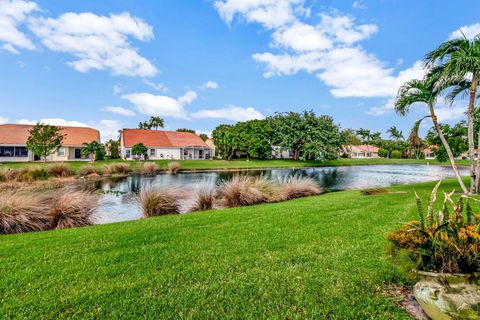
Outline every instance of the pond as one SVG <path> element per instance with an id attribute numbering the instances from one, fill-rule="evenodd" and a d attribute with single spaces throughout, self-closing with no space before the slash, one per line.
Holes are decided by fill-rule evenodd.
<path id="1" fill-rule="evenodd" d="M 291 169 L 276 169 L 241 171 L 207 172 L 200 172 L 180 173 L 176 175 L 160 174 L 151 177 L 134 175 L 123 178 L 102 180 L 95 183 L 95 189 L 103 191 L 99 205 L 94 213 L 95 222 L 100 224 L 138 219 L 142 217 L 140 208 L 136 201 L 136 194 L 143 188 L 147 186 L 177 188 L 185 192 L 192 190 L 196 183 L 205 182 L 214 185 L 218 184 L 223 180 L 228 179 L 237 174 L 260 175 L 273 179 L 281 179 L 293 175 L 310 176 L 326 191 L 333 191 L 371 188 L 431 181 L 454 177 L 453 172 L 449 166 L 425 165 L 370 165 L 364 166 L 326 167 Z M 462 175 L 468 174 L 467 168 L 461 168 Z"/>

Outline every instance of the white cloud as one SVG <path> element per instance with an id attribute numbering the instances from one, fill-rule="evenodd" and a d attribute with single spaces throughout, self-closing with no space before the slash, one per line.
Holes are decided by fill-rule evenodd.
<path id="1" fill-rule="evenodd" d="M 18 48 L 31 50 L 35 49 L 35 46 L 31 40 L 23 32 L 18 29 L 19 25 L 25 22 L 30 14 L 39 10 L 39 8 L 36 3 L 28 1 L 10 0 L 0 0 L 0 40 L 1 48 L 12 53 L 19 54 Z"/>
<path id="2" fill-rule="evenodd" d="M 467 38 L 471 39 L 480 34 L 480 23 L 474 23 L 476 24 L 462 26 L 457 30 L 451 33 L 449 37 L 449 39 L 459 38 L 462 37 L 463 39 L 463 33 Z"/>
<path id="3" fill-rule="evenodd" d="M 132 111 L 128 109 L 122 107 L 116 106 L 107 106 L 103 108 L 102 111 L 107 112 L 113 113 L 125 116 L 135 116 L 135 113 Z"/>
<path id="4" fill-rule="evenodd" d="M 157 91 L 165 93 L 168 91 L 168 87 L 163 84 L 159 83 L 155 83 L 146 79 L 143 80 L 144 84 L 145 84 L 149 86 Z"/>
<path id="5" fill-rule="evenodd" d="M 368 110 L 367 109 L 366 113 L 373 116 L 381 116 L 388 113 L 392 112 L 394 110 L 394 106 L 395 100 L 394 98 L 387 100 L 384 105 L 372 107 Z"/>
<path id="6" fill-rule="evenodd" d="M 132 17 L 129 13 L 113 14 L 106 16 L 100 16 L 89 12 L 79 13 L 67 12 L 56 18 L 32 18 L 28 26 L 34 34 L 39 37 L 44 45 L 51 50 L 61 52 L 70 53 L 78 59 L 67 63 L 80 72 L 85 73 L 92 69 L 103 70 L 109 70 L 115 75 L 138 76 L 143 77 L 154 76 L 158 71 L 150 61 L 138 54 L 137 49 L 133 47 L 129 41 L 129 36 L 141 41 L 148 41 L 154 38 L 152 27 L 137 17 Z"/>
<path id="7" fill-rule="evenodd" d="M 246 121 L 256 119 L 264 119 L 265 117 L 258 111 L 252 107 L 244 108 L 232 105 L 225 108 L 215 109 L 211 110 L 205 109 L 190 114 L 192 118 L 198 118 L 203 119 L 207 118 L 224 119 L 235 121 Z"/>
<path id="8" fill-rule="evenodd" d="M 352 7 L 356 9 L 360 9 L 364 10 L 367 9 L 367 5 L 362 0 L 358 0 L 353 2 Z"/>
<path id="9" fill-rule="evenodd" d="M 125 87 L 121 84 L 115 84 L 112 89 L 112 93 L 113 95 L 117 95 L 122 92 L 124 91 Z"/>
<path id="10" fill-rule="evenodd" d="M 460 120 L 465 118 L 466 117 L 465 112 L 465 108 L 456 106 L 455 105 L 451 107 L 449 106 L 444 105 L 436 108 L 436 114 L 439 122 L 447 122 Z"/>
<path id="11" fill-rule="evenodd" d="M 16 63 L 20 68 L 24 68 L 26 67 L 26 63 L 23 61 L 22 60 L 18 60 Z"/>
<path id="12" fill-rule="evenodd" d="M 7 119 L 9 118 L 1 117 L 0 118 L 0 124 L 3 124 L 8 123 L 9 120 Z"/>
<path id="13" fill-rule="evenodd" d="M 119 130 L 123 129 L 122 128 L 122 124 L 120 121 L 114 120 L 101 120 L 97 122 L 92 122 L 92 127 L 93 127 L 99 130 L 101 135 L 101 140 L 104 142 L 110 139 L 117 139 L 119 135 Z"/>
<path id="14" fill-rule="evenodd" d="M 204 90 L 211 89 L 217 89 L 219 86 L 217 82 L 213 81 L 207 81 L 207 82 L 201 85 L 200 88 Z"/>
<path id="15" fill-rule="evenodd" d="M 187 91 L 186 94 L 176 99 L 168 96 L 159 95 L 155 95 L 148 93 L 137 93 L 122 95 L 122 98 L 127 100 L 133 104 L 141 114 L 156 116 L 166 116 L 183 119 L 187 119 L 189 118 L 184 106 L 192 103 L 197 98 L 197 94 L 193 91 Z"/>
<path id="16" fill-rule="evenodd" d="M 396 95 L 399 86 L 404 82 L 415 78 L 422 77 L 424 73 L 420 62 L 414 63 L 411 67 L 398 71 L 361 47 L 359 42 L 369 38 L 379 30 L 375 24 L 357 24 L 354 18 L 348 15 L 319 13 L 319 22 L 313 24 L 310 18 L 307 23 L 299 13 L 299 8 L 304 8 L 303 1 L 282 1 L 278 1 L 258 0 L 240 1 L 226 0 L 216 2 L 215 5 L 220 15 L 227 23 L 231 23 L 236 15 L 242 17 L 248 22 L 258 22 L 265 28 L 272 31 L 270 45 L 275 51 L 270 52 L 256 53 L 252 55 L 253 60 L 264 64 L 266 68 L 263 76 L 268 77 L 283 75 L 291 75 L 302 71 L 313 74 L 330 88 L 331 94 L 336 97 L 378 97 L 390 99 Z M 257 10 L 269 11 L 273 8 L 284 10 L 279 16 L 288 18 L 279 18 L 276 23 L 270 23 L 270 20 L 255 19 L 253 15 Z M 377 107 L 369 112 L 378 114 L 386 111 L 389 107 Z M 360 7 L 363 3 L 357 2 L 355 6 Z"/>

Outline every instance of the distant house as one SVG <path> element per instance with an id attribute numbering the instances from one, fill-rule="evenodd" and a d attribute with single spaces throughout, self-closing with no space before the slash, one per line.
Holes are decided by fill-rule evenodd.
<path id="1" fill-rule="evenodd" d="M 273 146 L 272 149 L 272 156 L 273 158 L 282 159 L 292 159 L 293 157 L 293 152 L 292 152 L 288 150 L 284 150 L 279 146 Z"/>
<path id="2" fill-rule="evenodd" d="M 0 162 L 20 162 L 37 161 L 41 159 L 26 149 L 27 140 L 30 135 L 29 131 L 33 128 L 33 125 L 9 124 L 0 125 Z M 82 143 L 89 143 L 93 141 L 100 142 L 100 134 L 98 130 L 92 128 L 82 127 L 72 127 L 60 126 L 62 135 L 64 136 L 62 146 L 55 151 L 51 155 L 47 157 L 47 161 L 61 161 L 88 160 L 81 156 Z"/>
<path id="3" fill-rule="evenodd" d="M 433 145 L 432 147 L 428 147 L 423 150 L 425 157 L 426 160 L 435 160 L 436 158 L 435 151 L 436 149 Z"/>
<path id="4" fill-rule="evenodd" d="M 212 158 L 216 156 L 217 156 L 216 153 L 216 149 L 215 145 L 214 140 L 213 138 L 210 138 L 205 141 L 205 142 L 208 147 L 212 150 Z"/>
<path id="5" fill-rule="evenodd" d="M 179 160 L 195 160 L 212 159 L 213 154 L 212 150 L 200 137 L 193 133 L 187 132 L 168 131 L 158 130 L 128 129 L 123 129 L 120 134 L 121 152 L 122 159 L 133 160 L 132 151 L 132 147 L 137 144 L 142 143 L 148 148 L 147 158 L 153 160 L 160 160 L 164 159 Z"/>
<path id="6" fill-rule="evenodd" d="M 346 145 L 348 146 L 343 146 L 343 151 L 346 155 L 347 153 L 348 158 L 379 158 L 378 152 L 379 148 L 375 146 L 369 145 Z"/>
<path id="7" fill-rule="evenodd" d="M 468 150 L 466 150 L 466 151 L 462 153 L 458 158 L 457 156 L 457 159 L 461 159 L 466 160 L 470 159 Z M 478 149 L 474 149 L 474 159 L 476 160 L 478 159 L 479 151 Z"/>

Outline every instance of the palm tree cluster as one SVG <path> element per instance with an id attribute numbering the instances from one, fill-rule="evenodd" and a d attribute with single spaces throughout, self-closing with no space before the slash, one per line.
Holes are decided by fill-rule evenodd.
<path id="1" fill-rule="evenodd" d="M 478 99 L 478 87 L 480 79 L 480 34 L 471 39 L 467 38 L 462 32 L 463 37 L 452 39 L 443 43 L 424 57 L 425 75 L 423 79 L 417 79 L 409 81 L 400 88 L 395 103 L 395 109 L 397 113 L 403 116 L 407 115 L 411 106 L 420 103 L 427 104 L 430 114 L 416 122 L 408 140 L 415 140 L 418 136 L 418 129 L 422 120 L 426 118 L 431 118 L 434 127 L 445 149 L 459 184 L 464 193 L 475 193 L 479 192 L 480 174 L 480 163 L 475 157 L 474 135 L 475 107 L 476 99 Z M 468 154 L 470 161 L 470 189 L 467 188 L 460 175 L 451 149 L 438 122 L 435 108 L 442 94 L 450 105 L 458 98 L 468 97 L 468 104 L 466 109 L 468 134 Z M 477 135 L 480 137 L 480 130 Z M 480 139 L 478 148 L 480 149 Z"/>

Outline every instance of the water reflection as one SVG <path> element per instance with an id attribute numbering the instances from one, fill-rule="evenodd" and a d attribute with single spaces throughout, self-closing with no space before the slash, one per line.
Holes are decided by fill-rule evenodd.
<path id="1" fill-rule="evenodd" d="M 175 175 L 161 174 L 150 177 L 134 175 L 125 178 L 109 179 L 95 182 L 93 188 L 104 191 L 105 194 L 101 197 L 100 204 L 95 213 L 96 223 L 105 223 L 137 219 L 141 217 L 141 213 L 135 198 L 137 193 L 146 186 L 161 187 L 180 187 L 187 192 L 199 182 L 205 182 L 216 186 L 224 180 L 229 179 L 234 175 L 240 173 L 254 176 L 262 175 L 275 180 L 283 179 L 293 175 L 307 176 L 316 180 L 320 186 L 328 191 L 334 191 L 350 189 L 359 189 L 377 187 L 385 187 L 390 185 L 416 183 L 453 177 L 453 172 L 448 166 L 411 165 L 373 165 L 371 166 L 357 166 L 287 169 L 279 169 L 227 172 L 203 172 L 181 173 Z M 467 168 L 462 168 L 462 174 L 467 174 Z"/>

